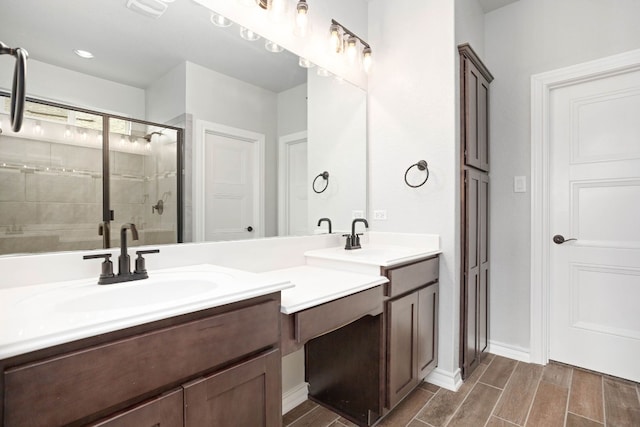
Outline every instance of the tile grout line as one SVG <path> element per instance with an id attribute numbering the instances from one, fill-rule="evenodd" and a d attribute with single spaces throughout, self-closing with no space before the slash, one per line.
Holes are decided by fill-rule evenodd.
<path id="1" fill-rule="evenodd" d="M 573 383 L 574 369 L 571 369 L 571 376 L 570 378 L 566 404 L 565 408 L 564 421 L 563 426 L 565 426 L 566 427 L 569 410 L 569 404 L 571 396 L 572 389 Z"/>
<path id="2" fill-rule="evenodd" d="M 587 416 L 582 415 L 571 411 L 568 411 L 568 413 L 574 415 L 578 417 L 583 418 L 598 424 L 603 424 L 602 422 L 598 421 Z"/>
<path id="3" fill-rule="evenodd" d="M 286 427 L 290 427 L 291 426 L 304 417 L 312 412 L 319 407 L 319 405 L 315 407 L 306 412 L 299 417 L 288 424 L 287 423 Z"/>
<path id="4" fill-rule="evenodd" d="M 492 416 L 505 422 L 512 425 L 520 427 L 522 427 L 518 424 L 513 422 L 498 416 L 494 415 L 492 415 Z"/>
<path id="5" fill-rule="evenodd" d="M 484 427 L 486 427 L 490 420 L 493 415 L 494 417 L 494 412 L 503 395 L 505 390 L 509 384 L 516 370 L 520 363 L 519 360 L 514 367 L 514 368 L 508 379 L 505 384 L 503 389 L 501 389 L 500 394 L 493 407 L 490 413 L 488 418 L 484 424 Z M 490 386 L 491 385 L 485 384 L 486 385 Z"/>

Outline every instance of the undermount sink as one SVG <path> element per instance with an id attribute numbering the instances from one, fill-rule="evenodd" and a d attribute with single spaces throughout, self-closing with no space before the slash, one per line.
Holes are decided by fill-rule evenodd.
<path id="1" fill-rule="evenodd" d="M 165 303 L 170 300 L 174 303 L 204 297 L 206 293 L 215 292 L 220 285 L 232 279 L 231 275 L 223 273 L 206 273 L 180 272 L 182 273 L 157 273 L 148 279 L 137 281 L 90 287 L 82 287 L 82 290 L 72 295 L 65 291 L 65 296 L 59 300 L 55 296 L 50 294 L 42 297 L 55 298 L 55 309 L 67 312 L 90 312 L 148 306 Z"/>

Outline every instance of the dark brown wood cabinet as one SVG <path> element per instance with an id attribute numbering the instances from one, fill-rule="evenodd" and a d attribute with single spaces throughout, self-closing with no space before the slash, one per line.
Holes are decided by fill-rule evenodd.
<path id="1" fill-rule="evenodd" d="M 467 43 L 459 46 L 460 59 L 461 111 L 461 221 L 462 248 L 461 279 L 460 364 L 463 379 L 467 378 L 478 365 L 488 348 L 489 284 L 489 144 L 489 86 L 493 77 L 474 51 Z"/>
<path id="2" fill-rule="evenodd" d="M 390 279 L 387 295 L 398 295 L 399 290 L 406 292 L 386 302 L 387 340 L 387 364 L 386 406 L 389 410 L 394 407 L 420 383 L 437 365 L 438 287 L 438 257 L 384 271 Z"/>
<path id="3" fill-rule="evenodd" d="M 489 86 L 493 78 L 488 70 L 469 45 L 466 44 L 459 46 L 461 73 L 461 114 L 464 119 L 462 124 L 461 133 L 464 164 L 486 172 L 489 172 Z"/>
<path id="4" fill-rule="evenodd" d="M 279 350 L 273 350 L 245 362 L 184 385 L 185 421 L 185 427 L 218 426 L 239 426 L 276 427 L 281 425 L 280 408 L 282 401 L 280 370 L 281 359 Z"/>
<path id="5" fill-rule="evenodd" d="M 225 390 L 215 402 L 230 402 L 223 408 L 226 414 L 260 413 L 264 423 L 251 425 L 275 426 L 281 423 L 280 309 L 280 293 L 268 295 L 68 343 L 0 361 L 2 401 L 0 416 L 3 426 L 39 426 L 84 425 L 115 426 L 126 425 L 182 427 L 185 414 L 185 404 L 200 381 L 210 389 L 224 385 Z M 209 408 L 206 414 L 216 421 L 220 415 Z M 247 373 L 255 376 L 252 381 L 247 380 Z M 198 411 L 195 403 L 189 410 Z"/>
<path id="6" fill-rule="evenodd" d="M 94 424 L 90 424 L 91 427 L 129 427 L 133 426 L 146 427 L 180 427 L 184 426 L 182 409 L 183 409 L 183 390 L 180 388 L 124 411 Z"/>

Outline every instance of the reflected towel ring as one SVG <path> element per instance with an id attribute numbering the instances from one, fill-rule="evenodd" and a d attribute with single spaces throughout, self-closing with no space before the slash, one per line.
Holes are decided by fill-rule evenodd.
<path id="1" fill-rule="evenodd" d="M 324 172 L 316 176 L 312 184 L 312 187 L 315 193 L 319 194 L 323 192 L 327 189 L 329 181 L 329 174 L 326 170 Z M 316 182 L 318 178 L 322 178 L 327 181 L 323 189 L 319 191 L 316 188 Z"/>
<path id="2" fill-rule="evenodd" d="M 26 69 L 28 54 L 26 50 L 21 48 L 10 48 L 0 41 L 0 55 L 7 54 L 14 56 L 16 59 L 12 85 L 10 119 L 11 125 L 13 132 L 19 132 L 22 126 L 24 115 L 24 111 L 26 96 Z"/>
<path id="3" fill-rule="evenodd" d="M 427 162 L 424 160 L 420 160 L 420 161 L 410 166 L 406 171 L 404 177 L 405 182 L 409 187 L 416 188 L 420 187 L 426 183 L 429 177 L 429 173 L 428 166 Z M 426 170 L 426 176 L 423 181 L 419 184 L 418 185 L 414 185 L 408 182 L 407 177 L 407 176 L 409 172 L 413 167 L 417 167 L 419 169 L 418 170 L 422 171 Z"/>

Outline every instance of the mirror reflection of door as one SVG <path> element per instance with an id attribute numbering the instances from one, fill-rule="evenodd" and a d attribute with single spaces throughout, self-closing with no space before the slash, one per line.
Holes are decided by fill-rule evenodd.
<path id="1" fill-rule="evenodd" d="M 279 230 L 279 235 L 308 235 L 308 209 L 307 144 L 307 132 L 294 133 L 280 138 L 280 163 L 281 167 L 280 182 L 280 204 L 279 215 L 280 219 Z"/>
<path id="2" fill-rule="evenodd" d="M 204 228 L 206 241 L 253 239 L 262 235 L 260 220 L 260 148 L 259 135 L 233 128 L 226 128 L 224 132 L 208 130 L 204 135 Z"/>

